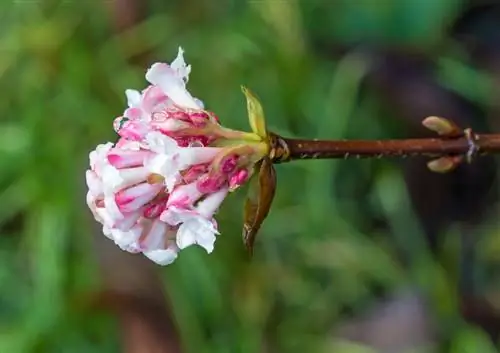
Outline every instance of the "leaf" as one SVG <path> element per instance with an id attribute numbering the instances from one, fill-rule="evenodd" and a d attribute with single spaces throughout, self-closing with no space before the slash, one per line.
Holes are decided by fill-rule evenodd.
<path id="1" fill-rule="evenodd" d="M 249 121 L 252 131 L 256 134 L 263 138 L 267 137 L 267 131 L 263 109 L 259 101 L 250 90 L 242 86 L 242 90 L 246 97 L 247 101 L 247 108 L 249 117 Z"/>
<path id="2" fill-rule="evenodd" d="M 255 166 L 255 172 L 258 172 L 258 177 L 254 177 L 250 182 L 250 187 L 247 199 L 245 203 L 243 233 L 243 240 L 251 256 L 253 251 L 253 246 L 258 232 L 264 220 L 268 214 L 275 194 L 276 184 L 276 177 L 275 170 L 270 159 L 266 157 Z"/>

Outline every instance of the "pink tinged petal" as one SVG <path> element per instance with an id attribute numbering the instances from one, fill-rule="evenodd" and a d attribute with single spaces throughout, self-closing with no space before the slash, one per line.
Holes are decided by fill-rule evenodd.
<path id="1" fill-rule="evenodd" d="M 189 113 L 185 111 L 181 110 L 175 110 L 169 109 L 171 110 L 167 110 L 165 113 L 168 117 L 168 118 L 179 121 L 185 122 L 189 124 L 191 124 L 192 121 Z"/>
<path id="2" fill-rule="evenodd" d="M 157 184 L 142 183 L 124 190 L 119 191 L 115 196 L 115 201 L 119 208 L 123 212 L 132 212 L 137 210 L 142 207 L 149 202 L 163 189 L 163 185 Z"/>
<path id="3" fill-rule="evenodd" d="M 115 223 L 120 220 L 123 219 L 123 215 L 119 214 L 113 214 L 109 212 L 107 208 L 99 207 L 98 206 L 95 210 L 96 213 L 100 219 L 102 224 L 107 227 L 112 228 Z"/>
<path id="4" fill-rule="evenodd" d="M 150 205 L 147 205 L 143 211 L 143 216 L 146 218 L 151 219 L 158 218 L 161 214 L 166 208 L 166 201 L 164 202 L 158 203 Z"/>
<path id="5" fill-rule="evenodd" d="M 104 199 L 104 208 L 98 208 L 97 210 L 104 220 L 107 225 L 113 227 L 116 222 L 124 218 L 123 214 L 118 206 L 115 201 L 115 198 L 113 194 L 107 194 Z"/>
<path id="6" fill-rule="evenodd" d="M 127 102 L 129 107 L 139 107 L 141 104 L 142 99 L 141 94 L 139 91 L 130 89 L 127 89 L 125 92 L 127 98 Z"/>
<path id="7" fill-rule="evenodd" d="M 144 117 L 144 115 L 143 111 L 139 108 L 133 107 L 134 108 L 129 108 L 124 111 L 124 117 L 132 120 L 136 120 L 140 119 Z"/>
<path id="8" fill-rule="evenodd" d="M 101 180 L 94 171 L 88 170 L 86 172 L 86 182 L 89 189 L 89 192 L 95 197 L 97 197 L 103 194 L 103 189 Z"/>
<path id="9" fill-rule="evenodd" d="M 170 196 L 167 203 L 167 207 L 171 207 L 173 206 L 181 208 L 188 208 L 192 206 L 197 200 L 203 196 L 203 193 L 199 191 L 196 183 L 187 184 L 175 187 Z"/>
<path id="10" fill-rule="evenodd" d="M 90 191 L 87 193 L 86 200 L 87 204 L 95 220 L 102 224 L 104 223 L 104 221 L 97 211 L 96 199 L 95 198 Z"/>
<path id="11" fill-rule="evenodd" d="M 148 251 L 143 252 L 144 255 L 151 260 L 156 263 L 160 265 L 168 265 L 172 263 L 176 260 L 178 251 L 176 248 L 167 248 L 169 249 L 165 249 Z"/>
<path id="12" fill-rule="evenodd" d="M 147 168 L 143 167 L 129 168 L 121 169 L 119 170 L 111 166 L 108 167 L 110 168 L 106 168 L 102 176 L 103 183 L 105 190 L 117 191 L 123 188 L 131 186 L 145 181 L 151 173 Z"/>
<path id="13" fill-rule="evenodd" d="M 159 106 L 164 106 L 168 104 L 169 99 L 163 92 L 160 87 L 150 85 L 146 88 L 143 93 L 142 100 L 142 108 L 147 114 L 151 114 L 155 108 L 159 108 Z"/>
<path id="14" fill-rule="evenodd" d="M 139 252 L 139 249 L 137 245 L 137 242 L 143 232 L 144 228 L 141 224 L 135 224 L 131 229 L 127 231 L 123 231 L 118 229 L 111 229 L 111 237 L 114 241 L 116 245 L 117 245 L 123 250 L 134 253 Z"/>
<path id="15" fill-rule="evenodd" d="M 109 142 L 110 143 L 102 144 L 98 145 L 94 151 L 90 152 L 89 156 L 90 164 L 91 168 L 98 173 L 107 162 L 106 158 L 105 158 L 110 149 L 113 147 L 113 143 Z"/>
<path id="16" fill-rule="evenodd" d="M 160 219 L 164 222 L 174 227 L 195 217 L 199 216 L 198 212 L 194 210 L 181 208 L 175 206 L 171 206 L 164 211 L 160 216 Z"/>
<path id="17" fill-rule="evenodd" d="M 169 118 L 168 119 L 162 122 L 153 122 L 152 125 L 153 126 L 159 131 L 163 133 L 168 134 L 176 132 L 185 129 L 190 128 L 190 124 L 186 122 Z"/>
<path id="18" fill-rule="evenodd" d="M 138 241 L 139 247 L 144 251 L 149 251 L 154 250 L 161 249 L 164 243 L 164 238 L 166 233 L 168 229 L 168 225 L 160 220 L 152 221 L 151 226 L 144 229 Z"/>
<path id="19" fill-rule="evenodd" d="M 197 103 L 191 95 L 186 89 L 185 82 L 171 66 L 163 63 L 154 63 L 146 74 L 146 78 L 151 84 L 159 86 L 166 95 L 177 105 L 188 108 L 199 109 L 199 107 Z"/>
<path id="20" fill-rule="evenodd" d="M 172 206 L 168 208 L 160 215 L 160 220 L 172 226 L 176 226 L 181 223 L 183 222 L 185 213 L 191 213 L 195 211 L 191 211 L 183 209 L 173 206 Z"/>
<path id="21" fill-rule="evenodd" d="M 123 123 L 120 129 L 116 132 L 123 138 L 132 140 L 137 141 L 143 139 L 146 134 L 152 130 L 148 125 L 141 121 L 137 120 L 128 120 Z"/>
<path id="22" fill-rule="evenodd" d="M 195 181 L 201 176 L 206 173 L 208 169 L 208 165 L 198 164 L 200 165 L 195 165 L 183 172 L 182 179 L 183 179 L 185 183 L 191 183 Z"/>
<path id="23" fill-rule="evenodd" d="M 174 155 L 159 154 L 145 161 L 145 167 L 152 173 L 160 175 L 165 179 L 165 184 L 169 192 L 173 189 L 175 184 L 180 178 L 180 168 L 177 162 L 176 156 Z"/>
<path id="24" fill-rule="evenodd" d="M 150 131 L 145 137 L 146 142 L 152 151 L 158 153 L 168 154 L 172 154 L 176 153 L 179 149 L 177 143 L 174 139 L 159 132 L 155 131 Z"/>
<path id="25" fill-rule="evenodd" d="M 127 184 L 137 183 L 141 181 L 146 180 L 150 173 L 149 172 L 146 168 L 142 167 L 138 167 L 134 168 L 129 168 L 121 169 L 119 170 L 120 176 L 124 179 Z"/>
<path id="26" fill-rule="evenodd" d="M 208 117 L 207 115 L 199 113 L 195 113 L 191 115 L 191 121 L 194 127 L 199 128 L 204 128 L 207 124 L 209 122 Z"/>
<path id="27" fill-rule="evenodd" d="M 110 164 L 117 169 L 134 167 L 138 167 L 143 165 L 145 159 L 149 158 L 153 154 L 149 151 L 135 151 L 119 149 L 112 149 L 107 157 Z"/>
<path id="28" fill-rule="evenodd" d="M 138 223 L 137 222 L 141 216 L 142 215 L 140 211 L 135 211 L 137 212 L 133 212 L 125 214 L 124 213 L 124 218 L 121 220 L 116 221 L 113 227 L 122 231 L 128 231 L 134 226 Z"/>
<path id="29" fill-rule="evenodd" d="M 134 150 L 138 151 L 139 150 L 143 147 L 142 146 L 141 142 L 128 140 L 124 138 L 120 138 L 116 143 L 115 145 L 115 149 Z"/>
<path id="30" fill-rule="evenodd" d="M 211 219 L 222 203 L 227 195 L 229 191 L 227 187 L 221 189 L 218 191 L 209 195 L 197 205 L 196 210 L 199 214 L 207 219 Z"/>

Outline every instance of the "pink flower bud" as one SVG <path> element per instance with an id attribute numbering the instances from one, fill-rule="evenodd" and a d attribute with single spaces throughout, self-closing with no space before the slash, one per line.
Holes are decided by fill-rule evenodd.
<path id="1" fill-rule="evenodd" d="M 198 189 L 196 181 L 195 183 L 177 186 L 171 193 L 167 203 L 167 207 L 175 206 L 176 207 L 188 209 L 192 207 L 195 202 L 203 196 L 203 192 Z"/>
<path id="2" fill-rule="evenodd" d="M 207 173 L 208 169 L 208 164 L 196 164 L 198 165 L 194 165 L 189 168 L 183 173 L 182 178 L 186 184 L 192 183 L 193 182 L 199 179 L 202 175 Z"/>
<path id="3" fill-rule="evenodd" d="M 127 189 L 123 189 L 116 193 L 115 197 L 115 201 L 120 211 L 125 212 L 131 212 L 135 211 L 139 209 L 152 200 L 164 187 L 163 185 L 159 184 L 150 184 L 146 182 L 131 187 Z"/>
<path id="4" fill-rule="evenodd" d="M 232 173 L 235 169 L 237 165 L 238 161 L 238 156 L 236 155 L 232 155 L 225 157 L 221 164 L 221 172 L 224 174 L 228 174 Z"/>
<path id="5" fill-rule="evenodd" d="M 247 169 L 241 169 L 239 170 L 233 174 L 229 180 L 229 185 L 232 190 L 246 183 L 248 179 L 249 175 L 249 173 Z"/>
<path id="6" fill-rule="evenodd" d="M 115 148 L 110 151 L 107 157 L 110 164 L 117 169 L 133 167 L 138 167 L 144 164 L 145 160 L 153 155 L 150 151 L 141 150 L 137 151 L 131 150 L 123 150 Z"/>
<path id="7" fill-rule="evenodd" d="M 200 112 L 195 112 L 190 114 L 189 117 L 194 127 L 201 128 L 205 127 L 210 120 L 210 119 L 209 115 L 205 112 Z"/>
<path id="8" fill-rule="evenodd" d="M 164 202 L 151 204 L 146 206 L 143 212 L 143 215 L 145 218 L 152 219 L 158 218 L 161 214 L 166 208 L 166 201 L 162 201 Z"/>
<path id="9" fill-rule="evenodd" d="M 212 176 L 208 173 L 201 177 L 200 177 L 197 183 L 197 188 L 201 193 L 206 194 L 212 193 L 217 191 L 225 184 L 226 180 L 226 179 L 224 175 L 217 174 Z"/>

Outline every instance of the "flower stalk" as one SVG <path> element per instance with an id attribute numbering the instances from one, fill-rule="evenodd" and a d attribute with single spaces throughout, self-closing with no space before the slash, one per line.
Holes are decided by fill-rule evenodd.
<path id="1" fill-rule="evenodd" d="M 475 150 L 475 154 L 500 153 L 500 134 L 477 134 L 473 148 L 468 139 L 464 137 L 451 139 L 441 138 L 400 139 L 382 140 L 314 140 L 285 138 L 276 136 L 280 141 L 277 148 L 282 151 L 274 151 L 273 163 L 281 163 L 306 159 L 333 159 L 399 157 L 404 158 L 414 156 L 423 156 L 434 157 L 446 155 L 469 155 Z"/>
<path id="2" fill-rule="evenodd" d="M 320 159 L 377 158 L 391 157 L 402 158 L 421 156 L 436 158 L 429 163 L 429 168 L 435 171 L 442 172 L 448 171 L 463 161 L 472 162 L 474 156 L 491 153 L 500 153 L 500 134 L 481 134 L 475 133 L 470 129 L 466 129 L 458 133 L 454 128 L 451 134 L 438 134 L 442 136 L 431 138 L 394 139 L 380 140 L 328 140 L 284 138 L 275 134 L 270 138 L 272 146 L 270 156 L 273 163 L 282 163 L 300 160 Z M 435 170 L 436 161 L 447 160 L 447 168 Z M 425 127 L 429 117 L 423 123 Z M 442 118 L 436 118 L 446 121 Z"/>

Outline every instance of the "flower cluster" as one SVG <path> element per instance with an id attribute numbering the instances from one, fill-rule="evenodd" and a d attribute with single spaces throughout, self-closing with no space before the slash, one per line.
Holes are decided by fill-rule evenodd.
<path id="1" fill-rule="evenodd" d="M 90 153 L 90 169 L 85 173 L 88 187 L 87 203 L 96 220 L 103 225 L 103 233 L 124 250 L 135 253 L 141 253 L 157 263 L 165 265 L 175 261 L 178 251 L 196 243 L 210 253 L 213 249 L 218 229 L 214 216 L 227 194 L 246 182 L 252 173 L 253 167 L 268 151 L 268 146 L 258 134 L 236 131 L 221 126 L 215 114 L 204 109 L 203 103 L 188 92 L 186 85 L 191 68 L 184 62 L 183 51 L 179 48 L 178 56 L 170 65 L 163 63 L 154 63 L 144 76 L 150 85 L 142 91 L 127 90 L 128 107 L 120 117 L 116 118 L 113 125 L 119 137 L 117 142 L 102 144 Z"/>

